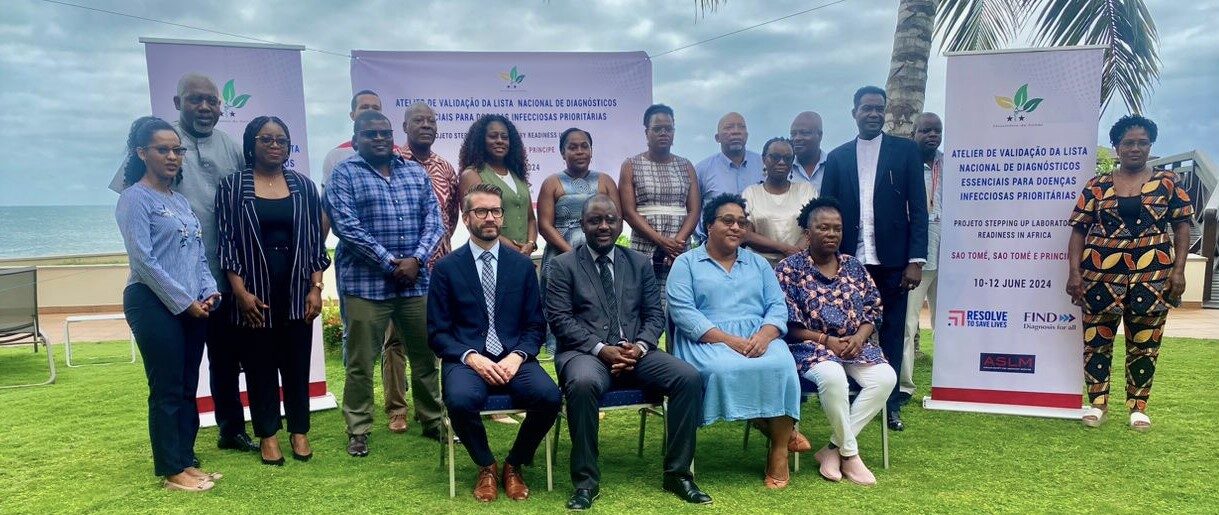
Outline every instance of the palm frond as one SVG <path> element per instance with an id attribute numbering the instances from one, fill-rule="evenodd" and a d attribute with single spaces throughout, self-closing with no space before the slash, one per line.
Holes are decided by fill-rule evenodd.
<path id="1" fill-rule="evenodd" d="M 933 34 L 941 41 L 941 51 L 986 50 L 1001 48 L 1019 33 L 1021 16 L 1027 12 L 1029 0 L 941 0 Z"/>
<path id="2" fill-rule="evenodd" d="M 1047 46 L 1102 45 L 1107 47 L 1104 63 L 1101 95 L 1103 109 L 1107 108 L 1115 93 L 1120 95 L 1128 110 L 1137 113 L 1141 111 L 1145 97 L 1159 80 L 1160 60 L 1158 54 L 1158 34 L 1150 13 L 1142 0 L 1039 0 L 1031 7 L 1030 14 L 1035 14 L 1036 22 L 1033 31 L 1034 44 Z"/>

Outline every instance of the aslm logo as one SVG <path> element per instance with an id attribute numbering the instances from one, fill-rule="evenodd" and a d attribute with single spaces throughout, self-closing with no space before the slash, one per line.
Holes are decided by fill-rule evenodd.
<path id="1" fill-rule="evenodd" d="M 517 67 L 513 66 L 508 72 L 500 72 L 499 77 L 505 81 L 505 90 L 515 90 L 520 88 L 520 86 L 525 78 L 524 74 L 519 73 Z"/>
<path id="2" fill-rule="evenodd" d="M 1026 83 L 1018 88 L 1013 97 L 995 96 L 994 98 L 997 105 L 1003 109 L 1011 111 L 1012 115 L 1005 117 L 1008 122 L 1017 121 L 1025 121 L 1026 115 L 1031 113 L 1037 109 L 1044 99 L 1042 98 L 1029 98 L 1028 91 L 1028 84 Z"/>
<path id="3" fill-rule="evenodd" d="M 958 327 L 995 328 L 1006 328 L 1008 325 L 1008 312 L 999 310 L 949 310 L 948 315 L 948 325 Z"/>
<path id="4" fill-rule="evenodd" d="M 979 371 L 1030 374 L 1035 373 L 1035 365 L 1036 355 L 1012 354 L 990 353 L 980 353 Z"/>
<path id="5" fill-rule="evenodd" d="M 222 91 L 222 95 L 225 108 L 225 114 L 230 117 L 236 117 L 236 110 L 243 108 L 250 99 L 252 95 L 246 94 L 237 95 L 235 85 L 235 79 L 230 79 L 225 84 Z"/>

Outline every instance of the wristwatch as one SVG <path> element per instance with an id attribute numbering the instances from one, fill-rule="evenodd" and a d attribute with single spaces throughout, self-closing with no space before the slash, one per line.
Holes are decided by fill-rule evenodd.
<path id="1" fill-rule="evenodd" d="M 319 281 L 312 284 L 312 286 L 318 289 L 319 290 L 324 290 L 324 283 Z"/>

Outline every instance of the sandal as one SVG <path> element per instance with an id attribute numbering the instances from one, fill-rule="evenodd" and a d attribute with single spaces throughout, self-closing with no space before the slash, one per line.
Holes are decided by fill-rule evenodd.
<path id="1" fill-rule="evenodd" d="M 1081 421 L 1086 427 L 1099 427 L 1106 421 L 1107 417 L 1106 411 L 1096 407 L 1089 407 L 1084 409 Z"/>
<path id="2" fill-rule="evenodd" d="M 194 485 L 185 485 L 166 480 L 163 483 L 165 489 L 173 491 L 194 492 L 205 492 L 211 490 L 215 485 L 213 482 L 205 480 L 200 481 Z"/>
<path id="3" fill-rule="evenodd" d="M 769 474 L 765 475 L 764 483 L 765 487 L 772 490 L 783 489 L 787 487 L 790 481 L 790 477 L 787 479 L 779 479 L 772 476 Z"/>
<path id="4" fill-rule="evenodd" d="M 1151 422 L 1149 417 L 1143 412 L 1137 411 L 1130 412 L 1129 423 L 1129 427 L 1134 430 L 1141 432 L 1145 432 L 1151 428 Z"/>

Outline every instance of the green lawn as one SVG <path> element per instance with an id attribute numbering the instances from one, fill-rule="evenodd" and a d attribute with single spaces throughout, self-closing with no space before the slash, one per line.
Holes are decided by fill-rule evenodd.
<path id="1" fill-rule="evenodd" d="M 742 423 L 720 423 L 699 432 L 698 483 L 716 499 L 705 511 L 791 514 L 821 511 L 854 513 L 1021 512 L 1219 512 L 1219 450 L 1215 435 L 1219 401 L 1212 384 L 1219 361 L 1219 340 L 1169 339 L 1165 344 L 1150 411 L 1155 427 L 1145 435 L 1125 429 L 1121 393 L 1113 401 L 1114 418 L 1100 430 L 1089 430 L 1074 421 L 927 411 L 913 406 L 904 415 L 909 429 L 892 437 L 893 469 L 881 470 L 879 429 L 875 421 L 861 436 L 861 450 L 880 479 L 874 489 L 820 480 L 810 455 L 786 491 L 770 492 L 761 485 L 764 451 L 756 438 L 748 451 L 741 448 Z M 344 425 L 337 409 L 314 414 L 312 438 L 316 457 L 306 465 L 290 460 L 284 468 L 262 466 L 255 455 L 215 450 L 216 429 L 203 429 L 196 445 L 205 468 L 226 473 L 214 491 L 204 494 L 168 493 L 153 478 L 146 431 L 146 387 L 140 364 L 61 369 L 59 381 L 51 387 L 0 390 L 0 513 L 124 512 L 271 513 L 354 513 L 377 512 L 436 513 L 485 511 L 468 494 L 475 468 L 459 448 L 457 499 L 448 499 L 446 472 L 439 465 L 438 445 L 419 436 L 417 425 L 406 435 L 390 435 L 379 417 L 369 457 L 356 460 L 345 455 Z M 602 496 L 594 508 L 603 512 L 685 512 L 693 510 L 660 489 L 660 424 L 650 424 L 645 458 L 634 456 L 638 415 L 615 412 L 602 424 Z M 561 510 L 570 490 L 566 474 L 569 439 L 565 436 L 556 469 L 556 490 L 546 493 L 543 467 L 526 471 L 534 496 L 522 504 L 500 498 L 495 511 L 551 513 Z M 0 381 L 38 378 L 39 359 L 26 348 L 0 350 Z M 814 400 L 805 406 L 804 430 L 818 447 L 829 434 Z M 122 355 L 124 343 L 79 346 L 78 356 Z M 341 392 L 342 370 L 338 355 L 329 355 L 327 361 L 330 391 Z M 493 448 L 503 456 L 514 430 L 491 423 Z M 930 358 L 917 361 L 917 383 L 929 385 Z"/>

